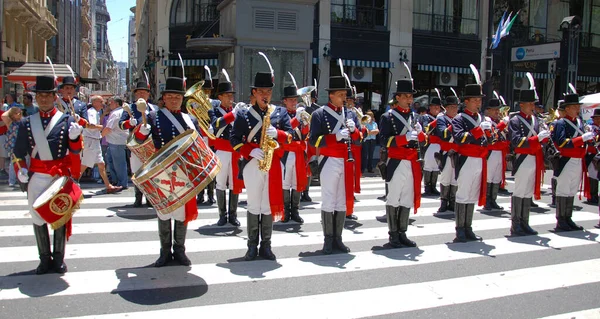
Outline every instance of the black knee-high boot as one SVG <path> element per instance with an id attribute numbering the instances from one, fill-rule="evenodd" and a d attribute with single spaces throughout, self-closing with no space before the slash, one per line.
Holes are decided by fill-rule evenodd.
<path id="1" fill-rule="evenodd" d="M 260 230 L 261 228 L 261 240 L 260 244 L 259 255 L 264 258 L 270 260 L 274 260 L 277 258 L 272 251 L 271 244 L 271 240 L 273 228 L 273 219 L 272 215 L 265 215 L 260 215 L 261 219 L 260 223 L 261 225 Z"/>
<path id="2" fill-rule="evenodd" d="M 257 257 L 258 253 L 259 229 L 260 219 L 260 215 L 256 215 L 249 212 L 247 212 L 247 225 L 248 241 L 247 243 L 248 249 L 244 257 L 246 261 L 254 260 Z"/>
<path id="3" fill-rule="evenodd" d="M 160 254 L 159 258 L 155 261 L 155 267 L 161 267 L 165 266 L 168 262 L 172 260 L 172 254 L 171 250 L 172 244 L 172 238 L 171 219 L 165 220 L 158 219 L 158 226 L 159 238 L 161 246 Z"/>
<path id="4" fill-rule="evenodd" d="M 216 191 L 217 203 L 219 215 L 219 219 L 217 223 L 218 226 L 222 226 L 226 224 L 227 222 L 226 197 L 226 191 L 217 189 Z"/>
<path id="5" fill-rule="evenodd" d="M 180 264 L 184 266 L 190 266 L 192 261 L 188 258 L 185 253 L 185 243 L 187 232 L 187 226 L 184 221 L 179 221 L 175 220 L 174 231 L 173 259 L 177 261 Z"/>
<path id="6" fill-rule="evenodd" d="M 234 194 L 233 190 L 229 190 L 229 195 L 228 216 L 229 223 L 234 226 L 239 227 L 240 226 L 240 222 L 237 218 L 237 210 L 239 198 L 239 194 Z"/>
<path id="7" fill-rule="evenodd" d="M 52 265 L 52 259 L 50 245 L 49 232 L 46 224 L 39 226 L 34 224 L 33 226 L 39 255 L 40 262 L 36 270 L 36 274 L 43 274 L 47 273 L 50 269 Z"/>
<path id="8" fill-rule="evenodd" d="M 472 224 L 474 212 L 474 208 L 475 204 L 467 204 L 466 208 L 465 223 L 465 234 L 467 238 L 467 239 L 480 241 L 483 239 L 482 238 L 474 233 L 472 229 Z"/>
<path id="9" fill-rule="evenodd" d="M 54 244 L 53 250 L 53 258 L 54 270 L 58 273 L 67 273 L 67 266 L 64 262 L 65 253 L 66 245 L 66 225 L 54 230 L 54 236 L 53 240 Z"/>
<path id="10" fill-rule="evenodd" d="M 334 232 L 335 236 L 333 244 L 334 248 L 336 248 L 341 251 L 347 253 L 351 250 L 343 243 L 342 238 L 342 232 L 344 227 L 346 216 L 346 211 L 334 211 Z"/>

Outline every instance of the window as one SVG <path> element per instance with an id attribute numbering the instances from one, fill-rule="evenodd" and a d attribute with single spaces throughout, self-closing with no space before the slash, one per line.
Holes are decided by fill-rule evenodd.
<path id="1" fill-rule="evenodd" d="M 219 0 L 175 0 L 172 5 L 170 22 L 171 26 L 184 25 L 196 25 L 205 22 L 211 22 L 217 19 L 219 15 L 217 7 Z"/>
<path id="2" fill-rule="evenodd" d="M 427 31 L 439 33 L 460 34 L 470 36 L 478 36 L 479 20 L 479 11 L 478 0 L 414 0 L 413 19 L 413 28 L 416 30 Z"/>
<path id="3" fill-rule="evenodd" d="M 387 0 L 331 0 L 331 23 L 368 29 L 387 29 Z"/>

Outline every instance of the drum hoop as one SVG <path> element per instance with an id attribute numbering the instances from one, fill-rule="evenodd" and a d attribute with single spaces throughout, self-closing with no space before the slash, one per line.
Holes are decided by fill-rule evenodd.
<path id="1" fill-rule="evenodd" d="M 47 203 L 51 202 L 56 196 L 59 190 L 63 188 L 67 182 L 68 180 L 68 176 L 67 178 L 63 178 L 65 176 L 60 176 L 55 178 L 48 184 L 52 186 L 55 182 L 55 181 L 62 178 L 64 179 L 60 186 L 60 188 L 57 188 L 56 192 L 53 193 L 48 199 L 48 200 L 36 206 L 32 204 L 32 208 L 35 210 L 43 206 Z M 38 195 L 38 198 L 48 189 L 46 188 L 43 192 Z M 35 201 L 34 199 L 34 204 L 36 200 L 37 202 L 37 197 Z"/>
<path id="2" fill-rule="evenodd" d="M 54 231 L 55 230 L 63 226 L 71 219 L 74 214 L 79 208 L 81 203 L 84 198 L 83 193 L 79 197 L 75 202 L 68 194 L 59 194 L 55 193 L 49 200 L 37 206 L 32 206 L 35 211 L 47 203 L 51 204 L 50 205 L 50 210 L 52 213 L 62 217 L 57 220 L 49 224 Z M 63 212 L 57 211 L 52 208 L 52 204 L 56 199 L 66 197 L 65 201 L 69 201 L 68 208 Z M 61 187 L 58 189 L 62 189 L 65 185 L 71 178 L 67 177 L 61 184 Z M 64 177 L 60 176 L 52 180 L 51 185 L 58 179 Z"/>
<path id="3" fill-rule="evenodd" d="M 185 149 L 194 142 L 198 134 L 195 130 L 190 129 L 177 136 L 168 143 L 163 146 L 149 158 L 145 162 L 132 177 L 132 181 L 134 184 L 137 179 L 141 183 L 145 181 L 144 176 L 151 176 L 159 171 L 164 169 L 162 166 L 158 165 L 151 169 L 144 175 L 138 176 L 144 170 L 146 165 L 152 161 L 155 158 L 161 154 L 161 150 L 169 149 L 172 145 L 176 143 L 181 139 L 191 136 L 193 138 L 184 143 L 164 160 L 163 162 L 167 162 L 172 161 L 174 157 L 179 157 L 181 154 L 180 149 Z"/>

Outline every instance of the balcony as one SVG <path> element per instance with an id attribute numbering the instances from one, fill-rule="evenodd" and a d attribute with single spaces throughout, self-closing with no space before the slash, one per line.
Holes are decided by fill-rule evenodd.
<path id="1" fill-rule="evenodd" d="M 331 4 L 331 24 L 341 26 L 353 28 L 373 30 L 378 30 L 387 31 L 387 8 L 378 8 L 370 6 L 344 5 L 345 4 Z"/>
<path id="2" fill-rule="evenodd" d="M 419 13 L 415 12 L 413 15 L 413 28 L 416 32 L 423 33 L 428 33 L 440 35 L 447 35 L 471 38 L 478 38 L 479 24 L 478 19 L 474 19 L 464 18 L 460 16 L 452 16 L 424 13 Z"/>
<path id="3" fill-rule="evenodd" d="M 10 14 L 14 16 L 25 25 L 26 25 L 33 29 L 33 32 L 45 40 L 47 40 L 58 33 L 57 26 L 57 20 L 47 8 L 44 0 L 3 0 L 5 3 L 5 10 Z"/>

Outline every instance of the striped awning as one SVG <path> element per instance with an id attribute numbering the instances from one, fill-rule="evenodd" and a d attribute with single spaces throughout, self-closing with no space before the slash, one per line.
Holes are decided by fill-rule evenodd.
<path id="1" fill-rule="evenodd" d="M 68 67 L 64 64 L 54 64 L 54 72 L 50 64 L 45 63 L 25 63 L 25 64 L 9 74 L 7 77 L 8 81 L 17 83 L 28 82 L 36 82 L 36 76 L 40 76 L 44 75 L 48 76 L 52 76 L 56 75 L 59 82 L 62 82 L 63 78 L 67 76 L 72 76 L 71 72 Z"/>
<path id="2" fill-rule="evenodd" d="M 577 77 L 577 81 L 586 82 L 600 82 L 600 76 L 586 76 L 582 75 Z"/>
<path id="3" fill-rule="evenodd" d="M 312 60 L 312 64 L 319 64 L 319 58 L 317 57 L 313 57 Z"/>
<path id="4" fill-rule="evenodd" d="M 448 72 L 446 73 L 467 74 L 471 74 L 471 72 L 470 68 L 460 67 L 447 66 L 429 65 L 418 64 L 417 66 L 417 70 L 420 71 L 438 72 L 441 73 Z"/>
<path id="5" fill-rule="evenodd" d="M 352 60 L 343 60 L 344 65 L 346 66 L 359 67 L 380 68 L 394 68 L 394 62 L 376 61 Z"/>
<path id="6" fill-rule="evenodd" d="M 212 66 L 217 66 L 218 64 L 218 59 L 190 59 L 186 60 L 183 60 L 184 65 L 187 66 L 205 66 L 203 65 Z M 181 65 L 180 60 L 177 59 L 173 60 L 163 60 L 163 66 L 179 66 Z"/>
<path id="7" fill-rule="evenodd" d="M 553 79 L 555 78 L 555 74 L 547 73 L 531 73 L 535 80 L 536 79 Z M 526 73 L 528 72 L 515 71 L 514 74 L 515 77 L 526 77 Z"/>

